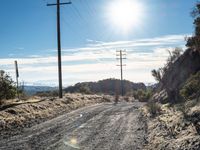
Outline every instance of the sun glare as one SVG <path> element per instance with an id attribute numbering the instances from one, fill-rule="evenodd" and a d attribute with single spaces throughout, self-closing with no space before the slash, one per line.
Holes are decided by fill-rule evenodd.
<path id="1" fill-rule="evenodd" d="M 141 21 L 143 14 L 143 10 L 144 8 L 141 3 L 137 0 L 113 0 L 108 7 L 108 16 L 111 24 L 118 28 L 117 29 L 126 33 L 130 31 L 133 28 L 140 25 L 140 19 Z"/>

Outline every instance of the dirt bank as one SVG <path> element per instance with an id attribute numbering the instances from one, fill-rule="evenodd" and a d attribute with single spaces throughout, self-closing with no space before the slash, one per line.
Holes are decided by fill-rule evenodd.
<path id="1" fill-rule="evenodd" d="M 64 99 L 52 98 L 43 98 L 42 102 L 41 100 L 40 102 L 41 98 L 38 97 L 34 99 L 32 99 L 33 103 L 27 103 L 14 106 L 11 107 L 0 111 L 0 131 L 1 137 L 6 136 L 10 136 L 10 134 L 16 134 L 22 131 L 21 130 L 21 129 L 30 127 L 34 125 L 44 121 L 55 117 L 67 112 L 86 106 L 99 103 L 112 101 L 113 97 L 109 96 L 93 95 L 71 94 L 67 94 L 62 98 Z M 9 134 L 5 134 L 6 131 Z M 39 102 L 35 102 L 38 101 L 39 99 Z"/>
<path id="2" fill-rule="evenodd" d="M 197 106 L 191 107 L 186 113 L 182 105 L 180 106 L 170 107 L 167 105 L 163 105 L 162 107 L 162 111 L 160 115 L 154 118 L 149 118 L 149 120 L 147 124 L 148 126 L 148 139 L 147 137 L 148 144 L 145 149 L 152 150 L 159 150 L 163 149 L 172 150 L 199 150 L 200 148 L 200 138 L 198 125 L 200 125 L 200 105 L 195 105 Z"/>

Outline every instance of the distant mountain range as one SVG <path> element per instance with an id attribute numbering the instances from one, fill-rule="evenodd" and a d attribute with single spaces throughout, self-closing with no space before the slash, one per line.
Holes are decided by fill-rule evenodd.
<path id="1" fill-rule="evenodd" d="M 120 89 L 121 80 L 117 79 L 112 79 L 113 78 L 109 79 L 101 80 L 97 82 L 86 82 L 78 83 L 73 86 L 70 86 L 64 89 L 65 92 L 76 93 L 74 92 L 89 93 L 101 93 L 106 94 L 115 95 L 115 93 L 121 93 L 121 87 Z M 134 83 L 130 81 L 126 80 L 124 80 L 123 83 L 124 90 L 124 94 L 128 92 L 130 92 L 134 90 L 138 90 L 140 89 L 145 90 L 146 88 L 145 84 L 143 83 Z"/>
<path id="2" fill-rule="evenodd" d="M 65 88 L 64 89 L 65 92 L 74 93 L 78 92 L 92 94 L 106 94 L 115 95 L 115 93 L 121 93 L 121 89 L 120 84 L 121 86 L 121 80 L 117 79 L 109 78 L 111 79 L 106 79 L 95 82 L 86 82 L 78 83 L 72 86 Z M 29 95 L 33 95 L 39 92 L 45 92 L 54 91 L 58 89 L 57 87 L 45 86 L 29 85 L 25 85 L 24 88 L 25 93 Z M 147 86 L 143 83 L 134 83 L 130 81 L 126 80 L 123 81 L 124 90 L 124 94 L 125 94 L 132 91 L 142 89 L 142 90 L 146 90 L 147 88 L 151 88 L 156 85 L 147 85 Z"/>
<path id="3" fill-rule="evenodd" d="M 33 95 L 37 93 L 38 92 L 40 92 L 53 91 L 57 89 L 56 87 L 44 86 L 24 86 L 24 90 L 26 94 L 31 95 Z"/>

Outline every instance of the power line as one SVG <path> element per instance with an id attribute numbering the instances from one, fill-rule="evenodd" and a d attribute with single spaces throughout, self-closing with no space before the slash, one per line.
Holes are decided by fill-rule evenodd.
<path id="1" fill-rule="evenodd" d="M 90 24 L 89 23 L 87 19 L 87 18 L 84 17 L 73 3 L 72 5 L 71 5 L 73 9 L 71 9 L 75 12 L 73 13 L 84 22 L 85 22 L 86 25 Z M 92 17 L 92 18 L 97 16 L 94 16 L 98 14 L 96 12 L 95 9 L 91 9 L 91 7 L 90 7 L 88 2 L 84 1 L 85 2 L 83 6 L 86 6 L 86 9 L 91 17 Z M 98 47 L 108 51 L 111 51 L 111 49 L 105 45 L 104 44 L 100 44 Z M 72 32 L 73 28 L 69 26 L 71 25 L 65 20 L 65 18 L 61 16 L 61 17 L 63 21 L 71 30 Z M 99 30 L 95 30 L 97 34 L 99 34 L 100 36 L 101 33 L 101 38 L 102 37 L 104 36 L 105 38 L 105 34 L 103 33 L 98 32 L 100 31 Z M 80 21 L 81 20 L 73 19 L 73 21 L 76 20 L 77 23 L 81 26 L 83 25 L 81 24 Z M 86 29 L 89 34 L 89 30 L 87 27 Z M 102 61 L 98 59 L 98 62 Z M 82 4 L 84 2 L 81 0 Z M 77 30 L 74 31 L 77 32 Z M 55 5 L 57 4 L 52 4 Z M 61 13 L 62 15 L 62 10 Z M 66 4 L 65 2 L 64 4 Z"/>
<path id="2" fill-rule="evenodd" d="M 89 5 L 86 0 L 82 1 L 84 0 L 80 0 L 80 1 L 84 7 L 85 5 L 86 7 L 86 9 L 88 13 L 90 16 L 90 17 L 94 17 L 93 16 L 91 12 L 91 10 L 89 6 Z"/>
<path id="3" fill-rule="evenodd" d="M 75 13 L 77 17 L 78 17 L 87 24 L 88 24 L 88 23 L 84 17 L 82 16 L 77 7 L 73 4 L 71 5 L 74 10 L 73 10 Z M 66 20 L 63 16 L 62 19 L 63 21 L 71 30 L 72 31 L 76 32 L 77 35 L 77 30 L 74 31 L 72 27 Z M 99 45 L 98 47 L 109 51 L 109 49 L 103 45 Z M 97 60 L 97 61 L 102 63 L 102 61 L 98 59 Z M 62 12 L 61 10 L 61 14 L 64 14 Z M 88 28 L 87 31 L 89 32 Z"/>
<path id="4" fill-rule="evenodd" d="M 83 6 L 86 6 L 86 10 L 87 10 L 90 17 L 92 18 L 97 17 L 94 15 L 97 15 L 96 11 L 94 9 L 90 9 L 93 7 L 90 7 L 89 3 L 86 1 L 83 2 L 82 0 L 79 1 L 81 2 Z M 79 17 L 79 18 L 83 20 L 88 27 L 89 23 L 87 19 L 88 18 L 86 18 L 82 15 L 74 4 L 72 4 L 72 6 L 74 10 Z M 102 44 L 101 44 L 97 47 L 104 49 L 108 51 L 109 51 L 111 50 Z M 87 32 L 89 33 L 90 32 L 88 28 L 86 28 Z M 94 30 L 97 32 L 98 31 L 97 35 L 98 33 L 100 36 L 99 31 L 100 30 Z M 95 26 L 97 26 L 96 22 L 94 22 L 95 24 Z M 103 37 L 103 34 L 102 35 Z M 99 60 L 98 61 L 99 63 Z"/>
<path id="5" fill-rule="evenodd" d="M 83 17 L 76 6 L 72 4 L 71 7 L 72 5 L 72 7 L 75 11 L 79 18 L 86 22 L 85 18 L 83 18 Z"/>

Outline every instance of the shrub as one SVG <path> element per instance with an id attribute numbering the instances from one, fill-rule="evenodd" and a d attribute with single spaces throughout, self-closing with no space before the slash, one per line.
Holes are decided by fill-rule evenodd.
<path id="1" fill-rule="evenodd" d="M 152 101 L 149 101 L 147 105 L 148 112 L 153 116 L 155 116 L 161 113 L 161 108 L 160 104 Z"/>
<path id="2" fill-rule="evenodd" d="M 91 94 L 90 88 L 86 85 L 82 85 L 79 89 L 78 93 L 79 92 L 85 94 Z"/>
<path id="3" fill-rule="evenodd" d="M 200 52 L 200 26 L 199 28 L 200 24 L 200 2 L 197 2 L 197 4 L 195 8 L 193 9 L 192 14 L 191 12 L 193 19 L 194 17 L 194 22 L 193 22 L 195 29 L 194 35 L 193 36 L 186 39 L 187 41 L 187 42 L 186 46 L 194 50 L 195 51 L 196 51 Z"/>
<path id="4" fill-rule="evenodd" d="M 167 65 L 165 66 L 169 66 L 168 67 L 176 61 L 181 55 L 183 51 L 183 49 L 176 47 L 177 48 L 173 49 L 173 51 L 168 50 L 170 56 L 168 57 L 167 61 Z"/>
<path id="5" fill-rule="evenodd" d="M 200 93 L 200 71 L 194 75 L 191 75 L 190 78 L 189 78 L 181 89 L 180 91 L 180 95 L 185 99 L 183 100 L 190 100 L 196 97 L 197 99 Z"/>
<path id="6" fill-rule="evenodd" d="M 156 81 L 161 82 L 162 78 L 161 69 L 155 70 L 154 68 L 152 71 L 152 75 L 155 79 Z"/>
<path id="7" fill-rule="evenodd" d="M 147 102 L 151 97 L 153 93 L 151 89 L 143 90 L 139 89 L 139 90 L 133 92 L 133 96 L 134 98 L 139 100 L 141 102 Z"/>
<path id="8" fill-rule="evenodd" d="M 187 115 L 189 108 L 187 108 L 185 103 L 181 103 L 176 105 L 176 110 L 180 111 L 183 115 L 185 119 L 187 116 Z"/>
<path id="9" fill-rule="evenodd" d="M 43 92 L 38 92 L 34 95 L 36 96 L 43 97 L 57 97 L 59 95 L 58 92 L 59 91 L 45 91 Z"/>
<path id="10" fill-rule="evenodd" d="M 161 82 L 162 82 L 162 80 L 164 76 L 169 69 L 173 64 L 181 55 L 183 51 L 183 50 L 184 49 L 180 48 L 177 47 L 172 50 L 173 51 L 167 50 L 169 52 L 169 56 L 167 60 L 167 62 L 164 67 L 160 68 L 157 70 L 153 69 L 151 72 L 153 77 L 154 77 L 156 81 Z"/>
<path id="11" fill-rule="evenodd" d="M 16 93 L 16 86 L 15 88 L 14 83 L 10 76 L 7 74 L 2 70 L 0 70 L 0 105 L 2 102 L 2 100 L 9 99 L 11 99 L 15 97 Z"/>

